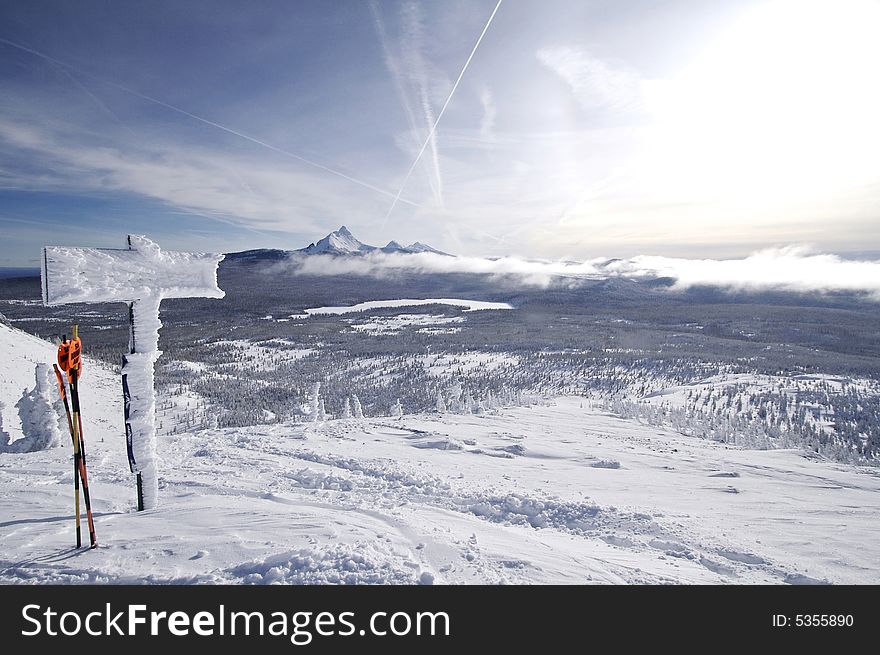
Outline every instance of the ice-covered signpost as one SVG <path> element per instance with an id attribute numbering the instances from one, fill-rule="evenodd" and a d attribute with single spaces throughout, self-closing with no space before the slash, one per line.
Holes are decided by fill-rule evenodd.
<path id="1" fill-rule="evenodd" d="M 158 475 L 156 466 L 155 403 L 153 380 L 153 365 L 162 352 L 158 350 L 159 308 L 162 299 L 194 297 L 222 298 L 225 294 L 217 285 L 217 270 L 223 254 L 162 251 L 157 244 L 144 236 L 128 235 L 128 249 L 103 249 L 48 246 L 43 249 L 41 278 L 44 304 L 127 302 L 130 326 L 129 353 L 123 357 L 122 380 L 125 402 L 125 427 L 130 469 L 137 477 L 138 510 L 151 509 L 157 505 Z"/>

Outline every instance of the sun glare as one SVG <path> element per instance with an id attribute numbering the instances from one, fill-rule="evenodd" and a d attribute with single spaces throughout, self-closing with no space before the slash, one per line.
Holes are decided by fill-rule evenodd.
<path id="1" fill-rule="evenodd" d="M 811 202 L 832 201 L 838 192 L 876 180 L 880 174 L 877 153 L 880 142 L 880 87 L 877 83 L 877 68 L 880 58 L 880 3 L 856 0 L 834 1 L 778 1 L 747 12 L 675 79 L 653 83 L 647 88 L 656 123 L 645 164 L 658 190 L 699 200 L 720 197 L 742 209 L 779 209 Z"/>

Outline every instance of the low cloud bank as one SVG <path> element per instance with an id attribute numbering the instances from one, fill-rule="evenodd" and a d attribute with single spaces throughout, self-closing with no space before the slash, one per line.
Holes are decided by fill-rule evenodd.
<path id="1" fill-rule="evenodd" d="M 758 251 L 745 258 L 721 260 L 672 258 L 657 256 L 638 256 L 628 259 L 597 259 L 581 262 L 527 260 L 513 257 L 490 259 L 474 257 L 452 257 L 428 253 L 409 254 L 377 253 L 356 257 L 294 256 L 285 265 L 298 275 L 357 275 L 382 278 L 405 272 L 418 273 L 464 273 L 497 276 L 527 286 L 545 287 L 575 283 L 581 279 L 636 278 L 667 277 L 675 280 L 672 289 L 681 290 L 696 286 L 714 286 L 741 291 L 779 290 L 822 293 L 844 291 L 860 293 L 875 301 L 880 301 L 880 260 L 847 260 L 836 255 L 815 253 L 801 247 L 786 247 Z"/>
<path id="2" fill-rule="evenodd" d="M 637 276 L 654 274 L 676 279 L 674 288 L 682 289 L 702 285 L 716 286 L 736 290 L 783 290 L 801 292 L 824 292 L 845 291 L 862 293 L 880 302 L 880 261 L 844 259 L 836 255 L 815 253 L 799 247 L 762 250 L 742 259 L 719 260 L 703 259 L 687 259 L 644 256 L 635 257 L 619 266 L 619 274 Z"/>

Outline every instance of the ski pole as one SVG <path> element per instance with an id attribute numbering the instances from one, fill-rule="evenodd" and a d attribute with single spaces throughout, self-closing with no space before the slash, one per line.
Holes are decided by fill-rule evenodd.
<path id="1" fill-rule="evenodd" d="M 69 430 L 73 445 L 74 451 L 74 478 L 75 500 L 76 542 L 76 548 L 81 547 L 80 511 L 79 498 L 79 472 L 77 452 L 77 440 L 75 431 L 61 373 L 57 365 L 53 365 L 58 381 L 60 393 L 65 408 Z M 59 361 L 61 361 L 63 367 L 68 358 L 64 340 L 59 348 Z M 62 349 L 65 349 L 64 355 L 62 357 Z"/>
<path id="2" fill-rule="evenodd" d="M 81 537 L 80 494 L 80 459 L 79 442 L 75 409 L 71 423 L 74 455 L 74 485 L 75 509 L 76 547 L 80 548 L 82 544 Z M 58 352 L 58 362 L 61 369 L 65 371 L 70 379 L 72 370 L 77 366 L 80 353 L 76 346 L 76 339 L 68 340 L 64 334 Z M 73 331 L 76 332 L 76 326 Z"/>
<path id="3" fill-rule="evenodd" d="M 68 374 L 71 391 L 74 430 L 79 452 L 79 467 L 80 479 L 82 484 L 90 535 L 90 547 L 95 548 L 97 543 L 91 507 L 86 462 L 85 445 L 78 389 L 78 382 L 82 369 L 81 355 L 82 351 L 82 344 L 78 334 L 78 325 L 73 325 L 73 336 L 70 349 Z"/>
<path id="4" fill-rule="evenodd" d="M 97 547 L 97 542 L 92 513 L 91 509 L 89 488 L 87 472 L 85 444 L 83 432 L 78 391 L 78 376 L 79 368 L 71 370 L 71 392 L 73 407 L 73 414 L 76 421 L 74 427 L 78 437 L 79 447 L 79 457 L 80 475 L 82 482 L 90 539 L 90 547 L 93 548 Z M 74 326 L 74 334 L 76 334 L 76 326 Z"/>
<path id="5" fill-rule="evenodd" d="M 73 423 L 72 423 L 70 407 L 68 401 L 61 372 L 57 364 L 53 364 L 53 368 L 55 372 L 58 382 L 60 395 L 65 409 L 71 439 L 73 440 Z"/>
<path id="6" fill-rule="evenodd" d="M 90 535 L 90 543 L 92 548 L 96 547 L 97 543 L 90 501 L 83 432 L 78 390 L 78 379 L 81 372 L 81 357 L 82 345 L 78 335 L 78 326 L 74 324 L 72 339 L 68 341 L 64 336 L 58 352 L 58 361 L 60 366 L 67 374 L 71 392 L 72 412 L 72 418 L 69 411 L 64 390 L 63 379 L 60 383 L 60 388 L 68 415 L 68 423 L 73 441 L 74 449 L 75 491 L 77 547 L 81 547 L 81 523 L 79 499 L 79 486 L 81 480 L 82 484 Z"/>
<path id="7" fill-rule="evenodd" d="M 80 495 L 80 474 L 79 469 L 80 459 L 80 455 L 76 425 L 74 420 L 73 444 L 74 452 L 74 479 L 75 501 L 75 518 L 76 540 L 76 547 L 80 548 L 82 544 L 81 537 Z"/>

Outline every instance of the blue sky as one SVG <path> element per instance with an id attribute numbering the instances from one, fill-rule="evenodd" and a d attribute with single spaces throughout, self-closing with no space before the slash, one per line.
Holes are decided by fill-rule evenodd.
<path id="1" fill-rule="evenodd" d="M 645 254 L 693 257 L 736 256 L 764 247 L 803 244 L 840 253 L 880 249 L 879 95 L 874 70 L 880 57 L 878 3 L 867 0 L 742 2 L 504 0 L 392 211 L 388 211 L 497 0 L 414 1 L 144 2 L 83 0 L 74 2 L 6 2 L 0 10 L 0 267 L 35 264 L 41 244 L 120 246 L 127 232 L 148 234 L 167 248 L 229 251 L 257 247 L 297 248 L 344 224 L 370 243 L 423 241 L 460 254 L 576 258 Z"/>

